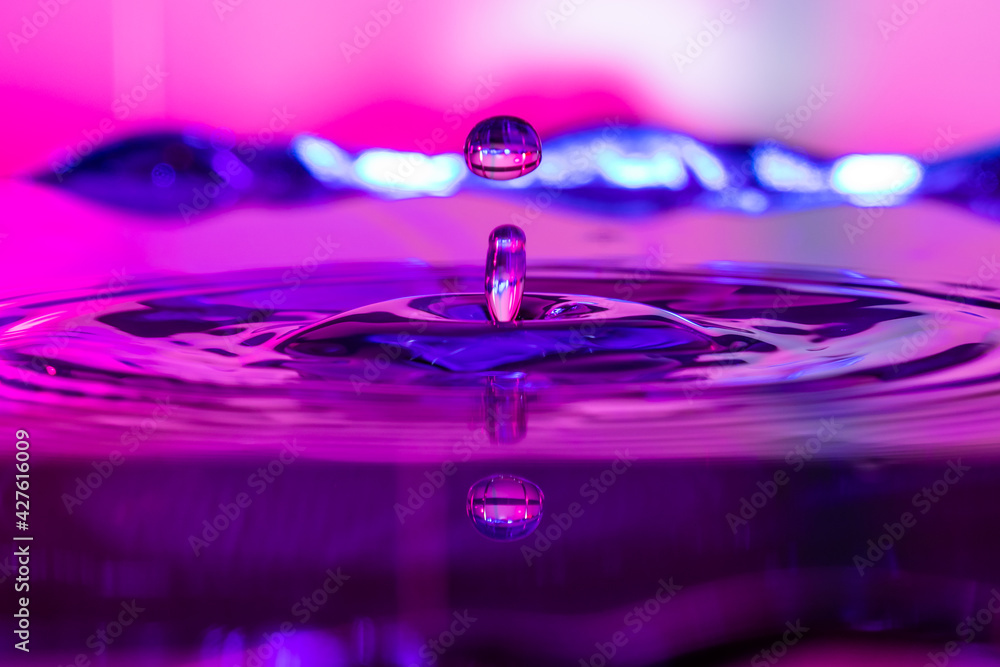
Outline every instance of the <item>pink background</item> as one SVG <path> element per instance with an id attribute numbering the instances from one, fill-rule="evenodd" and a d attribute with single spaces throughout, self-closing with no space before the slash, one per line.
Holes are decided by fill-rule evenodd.
<path id="1" fill-rule="evenodd" d="M 113 127 L 101 143 L 145 130 L 199 123 L 252 134 L 267 126 L 276 107 L 294 115 L 288 130 L 320 133 L 349 148 L 377 146 L 411 150 L 438 129 L 446 135 L 434 151 L 457 151 L 473 122 L 498 112 L 520 115 L 535 124 L 544 139 L 560 131 L 601 123 L 606 116 L 677 129 L 711 141 L 777 138 L 818 155 L 881 151 L 923 154 L 944 130 L 958 135 L 946 158 L 999 140 L 1000 5 L 969 0 L 802 2 L 798 0 L 721 0 L 667 3 L 596 0 L 486 3 L 443 0 L 400 0 L 401 12 L 388 15 L 388 1 L 213 0 L 9 0 L 0 7 L 0 91 L 5 134 L 0 160 L 1 260 L 10 274 L 0 295 L 102 284 L 116 271 L 145 274 L 206 272 L 294 263 L 310 254 L 318 236 L 332 234 L 344 251 L 337 261 L 420 259 L 433 262 L 480 263 L 487 232 L 524 203 L 466 194 L 448 200 L 354 201 L 285 210 L 235 209 L 183 226 L 122 213 L 16 177 L 40 170 L 111 118 Z M 879 274 L 965 280 L 1000 243 L 995 224 L 947 206 L 933 205 L 888 211 L 863 237 L 850 244 L 842 228 L 859 214 L 849 207 L 758 218 L 684 210 L 627 223 L 577 210 L 550 209 L 529 236 L 529 261 L 641 257 L 651 245 L 664 245 L 679 265 L 715 260 L 790 262 L 852 268 Z M 831 95 L 789 139 L 776 131 L 777 122 L 806 102 L 815 86 Z M 167 73 L 122 120 L 114 112 L 151 66 Z M 349 62 L 342 50 L 374 15 L 392 18 Z M 680 69 L 674 60 L 706 26 L 723 27 L 693 62 Z M 448 115 L 474 93 L 484 76 L 497 86 L 467 117 Z M 43 26 L 19 39 L 32 16 Z M 900 27 L 886 32 L 890 20 L 895 10 Z M 56 14 L 43 22 L 43 5 Z M 715 23 L 728 10 L 730 24 Z"/>

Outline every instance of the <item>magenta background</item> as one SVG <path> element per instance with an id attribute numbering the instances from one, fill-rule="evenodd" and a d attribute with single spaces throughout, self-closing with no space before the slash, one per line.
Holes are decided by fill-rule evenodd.
<path id="1" fill-rule="evenodd" d="M 778 119 L 805 102 L 813 86 L 825 86 L 833 95 L 788 142 L 818 155 L 877 150 L 923 154 L 944 129 L 959 135 L 947 157 L 1000 140 L 998 98 L 1000 5 L 975 1 L 912 3 L 917 11 L 885 38 L 879 27 L 901 3 L 882 0 L 815 2 L 749 0 L 671 3 L 584 0 L 565 21 L 549 24 L 558 2 L 471 3 L 439 0 L 401 0 L 404 9 L 348 64 L 340 48 L 388 2 L 244 1 L 221 15 L 211 0 L 69 0 L 27 43 L 12 47 L 9 34 L 20 31 L 24 17 L 40 11 L 37 0 L 15 0 L 0 6 L 0 89 L 4 138 L 0 175 L 22 176 L 45 168 L 108 117 L 115 123 L 107 142 L 149 129 L 199 123 L 251 134 L 266 126 L 275 107 L 295 115 L 288 132 L 314 131 L 350 148 L 379 146 L 413 150 L 415 142 L 442 128 L 447 138 L 435 150 L 456 151 L 475 120 L 494 113 L 513 113 L 533 121 L 544 139 L 562 131 L 600 123 L 610 114 L 628 121 L 674 128 L 711 141 L 774 138 Z M 332 235 L 343 251 L 336 261 L 405 260 L 479 264 L 487 232 L 524 203 L 469 194 L 446 200 L 354 201 L 286 210 L 242 209 L 199 217 L 196 225 L 166 224 L 111 210 L 17 178 L 1 179 L 0 259 L 9 273 L 0 295 L 105 284 L 115 271 L 142 274 L 194 273 L 293 264 L 310 255 L 318 236 Z M 965 281 L 1000 244 L 995 224 L 946 206 L 936 204 L 888 212 L 853 245 L 842 228 L 859 214 L 850 207 L 749 219 L 738 215 L 679 210 L 630 223 L 575 210 L 550 209 L 529 236 L 529 262 L 635 258 L 662 244 L 678 265 L 717 260 L 784 262 L 852 268 L 881 275 Z M 672 56 L 726 8 L 737 17 L 694 63 L 679 71 Z M 113 100 L 141 81 L 145 68 L 160 65 L 168 76 L 124 121 L 113 117 Z M 456 128 L 446 114 L 490 75 L 501 85 Z"/>
<path id="2" fill-rule="evenodd" d="M 903 0 L 750 0 L 745 12 L 728 0 L 675 2 L 584 0 L 565 21 L 551 26 L 545 11 L 559 11 L 559 0 L 401 0 L 404 10 L 349 64 L 339 49 L 388 0 L 245 0 L 220 18 L 211 0 L 71 0 L 17 52 L 7 36 L 39 9 L 39 0 L 5 0 L 0 6 L 0 126 L 5 129 L 0 159 L 0 303 L 17 294 L 107 285 L 118 276 L 190 274 L 301 264 L 326 237 L 341 246 L 334 262 L 419 260 L 443 264 L 481 264 L 489 230 L 523 208 L 523 202 L 477 194 L 390 202 L 362 198 L 284 209 L 244 208 L 199 216 L 191 226 L 124 213 L 25 180 L 112 115 L 113 100 L 139 83 L 147 66 L 161 65 L 168 78 L 124 120 L 115 119 L 111 141 L 150 129 L 198 123 L 252 134 L 266 126 L 276 106 L 296 115 L 288 132 L 314 131 L 352 149 L 375 146 L 409 149 L 440 127 L 447 132 L 440 150 L 456 151 L 475 120 L 496 113 L 518 114 L 534 123 L 544 139 L 562 131 L 599 123 L 607 116 L 685 131 L 708 141 L 773 138 L 777 121 L 805 101 L 813 86 L 826 86 L 834 95 L 789 142 L 819 156 L 886 150 L 921 155 L 946 128 L 960 135 L 948 156 L 1000 141 L 1000 4 L 973 0 L 927 0 L 887 41 L 877 27 Z M 628 221 L 576 209 L 550 209 L 527 231 L 529 261 L 642 262 L 655 248 L 677 266 L 720 260 L 794 263 L 849 268 L 905 280 L 968 282 L 1000 247 L 998 224 L 944 204 L 926 203 L 887 211 L 853 244 L 842 229 L 860 214 L 848 207 L 753 217 L 686 209 Z M 162 489 L 136 476 L 138 492 L 87 506 L 101 520 L 93 535 L 159 535 L 163 526 L 149 521 L 141 497 L 171 517 L 207 516 L 218 489 L 195 476 L 205 502 L 176 505 Z M 445 596 L 443 520 L 435 516 L 434 532 L 413 533 L 384 556 L 390 563 L 415 545 L 427 544 L 426 569 L 403 583 L 404 610 L 428 617 L 426 632 L 436 632 L 438 620 L 421 594 L 430 590 L 432 602 Z M 765 588 L 742 596 L 736 588 L 695 598 L 689 621 L 761 617 L 761 602 L 797 586 L 765 570 Z M 922 664 L 926 647 L 896 652 L 807 644 L 784 664 L 849 664 L 870 656 L 876 664 Z M 709 20 L 734 7 L 738 18 L 693 64 L 679 73 L 671 57 Z M 484 75 L 502 83 L 477 112 L 453 129 L 444 114 L 473 92 Z M 45 430 L 78 427 L 52 418 L 38 440 L 82 449 L 92 443 L 45 436 Z M 586 635 L 575 625 L 556 636 L 566 642 Z M 971 651 L 962 656 L 965 665 L 987 661 Z M 746 616 L 725 616 L 719 599 Z M 139 664 L 142 656 L 121 655 L 121 664 Z M 284 542 L 249 541 L 278 551 Z M 895 428 L 890 415 L 880 415 L 884 429 Z M 746 431 L 731 447 L 748 448 Z M 955 560 L 967 566 L 962 545 Z M 98 511 L 113 505 L 121 515 Z"/>

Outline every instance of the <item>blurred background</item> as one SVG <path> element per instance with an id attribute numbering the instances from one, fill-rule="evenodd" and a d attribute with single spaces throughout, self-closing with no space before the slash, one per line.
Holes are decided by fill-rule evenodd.
<path id="1" fill-rule="evenodd" d="M 475 123 L 500 113 L 525 118 L 547 143 L 567 133 L 619 124 L 680 132 L 715 146 L 773 140 L 823 161 L 854 153 L 900 153 L 933 165 L 1000 144 L 1000 4 L 971 0 L 727 0 L 675 1 L 550 0 L 478 2 L 443 0 L 5 0 L 0 7 L 0 95 L 5 136 L 0 151 L 0 249 L 3 352 L 0 427 L 31 429 L 37 537 L 32 568 L 36 646 L 52 652 L 48 663 L 223 665 L 431 664 L 419 651 L 467 608 L 484 619 L 444 664 L 604 664 L 594 648 L 622 627 L 622 617 L 672 576 L 686 588 L 616 664 L 745 664 L 800 618 L 817 629 L 785 664 L 921 664 L 955 638 L 955 623 L 987 604 L 998 580 L 996 403 L 995 304 L 922 300 L 924 284 L 944 280 L 993 292 L 1000 279 L 998 221 L 944 201 L 922 199 L 894 208 L 831 205 L 754 214 L 687 205 L 626 216 L 584 205 L 546 207 L 527 231 L 528 287 L 549 284 L 541 265 L 634 265 L 674 271 L 719 262 L 784 264 L 892 277 L 877 298 L 857 273 L 831 273 L 844 298 L 811 287 L 781 333 L 814 353 L 813 340 L 840 342 L 832 383 L 811 391 L 790 371 L 764 389 L 734 383 L 733 400 L 672 395 L 677 386 L 606 382 L 627 399 L 604 400 L 595 370 L 560 393 L 539 381 L 509 403 L 533 410 L 525 443 L 483 448 L 406 527 L 394 507 L 432 477 L 457 440 L 482 426 L 490 393 L 477 385 L 384 380 L 363 397 L 313 371 L 258 364 L 272 335 L 383 299 L 480 287 L 488 232 L 526 210 L 527 197 L 472 186 L 441 197 L 329 196 L 287 203 L 215 205 L 188 218 L 102 203 L 61 184 L 60 172 L 80 158 L 155 132 L 195 135 L 281 155 L 296 136 L 320 136 L 353 153 L 372 148 L 457 154 Z M 503 465 L 541 485 L 554 513 L 564 511 L 622 445 L 647 459 L 534 566 L 517 545 L 488 543 L 470 527 L 464 505 L 468 487 Z M 771 288 L 733 279 L 717 266 L 662 288 L 655 281 L 635 298 L 748 322 L 775 303 Z M 958 454 L 982 454 L 967 482 L 866 574 L 856 558 Z M 741 533 L 725 519 L 829 419 L 844 415 L 844 434 Z M 937 310 L 955 318 L 921 355 L 968 352 L 938 374 L 935 363 L 901 373 L 849 376 L 864 347 L 893 352 Z M 204 551 L 195 542 L 285 441 L 298 437 L 311 451 Z M 150 609 L 107 659 L 91 641 L 130 599 Z M 295 606 L 343 568 L 352 579 L 331 605 L 302 620 Z M 995 664 L 1000 624 L 993 624 L 953 664 Z M 281 309 L 261 307 L 282 271 L 317 270 L 310 286 L 283 279 L 291 300 Z M 110 456 L 138 433 L 143 445 L 112 480 Z M 106 194 L 137 184 L 110 168 L 93 170 Z M 260 659 L 277 629 L 294 622 L 299 635 Z M 145 166 L 136 198 L 157 192 L 157 173 Z M 998 161 L 978 186 L 990 198 L 1000 185 Z M 10 542 L 0 556 L 4 582 L 12 574 Z M 696 292 L 699 276 L 711 274 L 713 291 Z M 573 272 L 572 288 L 597 287 Z M 33 295 L 69 291 L 74 300 Z M 153 411 L 169 398 L 169 419 Z"/>
<path id="2" fill-rule="evenodd" d="M 609 2 L 594 0 L 476 4 L 438 0 L 358 0 L 348 3 L 246 0 L 96 0 L 11 0 L 0 9 L 6 44 L 0 51 L 0 92 L 7 135 L 0 157 L 0 193 L 5 205 L 0 256 L 9 273 L 3 287 L 10 293 L 103 284 L 113 270 L 136 274 L 195 273 L 293 264 L 331 231 L 340 247 L 337 261 L 402 260 L 476 264 L 489 228 L 507 221 L 524 203 L 465 193 L 445 200 L 414 199 L 390 203 L 356 200 L 273 211 L 247 207 L 199 216 L 195 225 L 113 211 L 25 179 L 64 165 L 80 145 L 105 146 L 146 131 L 198 127 L 250 137 L 279 126 L 273 147 L 304 131 L 326 137 L 348 150 L 378 147 L 433 153 L 460 151 L 469 128 L 488 115 L 509 113 L 530 120 L 545 140 L 562 132 L 619 122 L 677 130 L 710 142 L 777 140 L 816 156 L 832 157 L 854 152 L 898 152 L 931 159 L 950 158 L 1000 140 L 997 87 L 1000 44 L 993 37 L 1000 6 L 968 0 L 955 2 L 871 0 L 803 3 L 787 0 L 713 0 L 701 2 Z M 687 210 L 661 213 L 627 225 L 606 215 L 551 208 L 531 234 L 529 261 L 632 257 L 665 242 L 677 266 L 716 260 L 785 262 L 849 268 L 885 275 L 964 280 L 980 266 L 982 252 L 1000 246 L 994 224 L 945 205 L 929 204 L 915 213 L 888 209 L 862 239 L 849 239 L 843 227 L 857 219 L 858 210 L 843 207 L 757 217 Z"/>

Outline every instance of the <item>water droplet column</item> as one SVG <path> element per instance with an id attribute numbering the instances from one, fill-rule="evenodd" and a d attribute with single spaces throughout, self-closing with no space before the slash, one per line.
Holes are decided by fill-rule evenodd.
<path id="1" fill-rule="evenodd" d="M 524 285 L 526 270 L 525 234 L 519 227 L 512 225 L 505 225 L 495 228 L 490 236 L 485 271 L 485 293 L 490 316 L 494 324 L 510 323 L 516 319 L 524 292 Z"/>

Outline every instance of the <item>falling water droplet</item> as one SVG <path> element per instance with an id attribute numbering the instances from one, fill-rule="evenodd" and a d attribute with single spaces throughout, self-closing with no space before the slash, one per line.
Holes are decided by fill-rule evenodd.
<path id="1" fill-rule="evenodd" d="M 524 284 L 526 269 L 525 234 L 519 227 L 512 225 L 503 225 L 494 229 L 490 235 L 485 274 L 485 287 L 486 299 L 490 315 L 494 324 L 509 323 L 517 317 L 524 292 Z"/>
<path id="2" fill-rule="evenodd" d="M 477 124 L 469 133 L 465 147 L 466 164 L 475 175 L 494 180 L 510 180 L 532 172 L 541 163 L 541 142 L 536 132 L 526 121 L 510 116 L 499 116 L 489 118 Z"/>
<path id="3" fill-rule="evenodd" d="M 525 537 L 533 532 L 541 521 L 544 496 L 539 487 L 527 480 L 511 475 L 497 475 L 480 480 L 470 488 L 467 501 L 467 512 L 478 532 L 491 539 L 506 541 L 511 541 Z"/>

